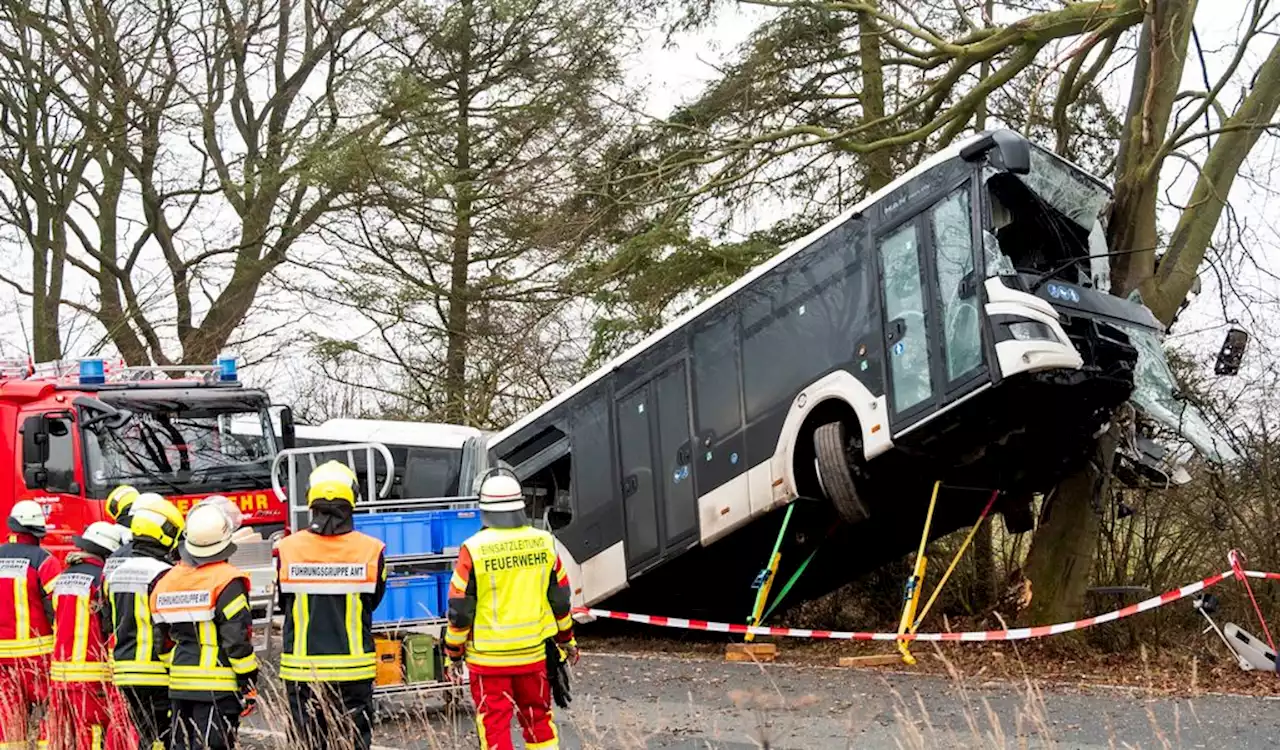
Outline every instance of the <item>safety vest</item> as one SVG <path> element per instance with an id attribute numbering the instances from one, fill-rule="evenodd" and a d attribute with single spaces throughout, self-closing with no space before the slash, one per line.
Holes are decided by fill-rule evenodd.
<path id="1" fill-rule="evenodd" d="M 219 624 L 250 610 L 247 598 L 243 595 L 226 604 L 220 612 L 217 607 L 221 594 L 233 581 L 241 580 L 247 592 L 248 579 L 245 573 L 227 562 L 218 562 L 196 567 L 183 563 L 172 568 L 160 578 L 151 595 L 151 613 L 155 621 L 169 625 L 170 638 L 175 642 L 169 676 L 170 695 L 176 697 L 197 696 L 206 697 L 210 694 L 236 694 L 240 690 L 237 676 L 256 671 L 258 665 L 251 649 L 246 657 L 234 659 L 228 655 L 225 644 L 220 640 Z M 247 638 L 247 632 L 237 636 Z"/>
<path id="2" fill-rule="evenodd" d="M 303 531 L 283 538 L 278 547 L 280 592 L 286 601 L 280 674 L 284 680 L 300 682 L 341 682 L 373 680 L 376 672 L 376 657 L 372 635 L 372 597 L 379 585 L 379 560 L 384 550 L 383 542 L 358 532 L 329 536 Z"/>
<path id="3" fill-rule="evenodd" d="M 477 663 L 503 664 L 501 656 L 509 652 L 534 653 L 543 648 L 543 642 L 557 633 L 556 622 L 548 600 L 548 588 L 557 556 L 553 537 L 545 531 L 526 526 L 518 529 L 485 528 L 464 542 L 473 562 L 472 576 L 476 584 L 477 606 L 475 620 L 471 633 L 472 645 L 468 650 L 468 659 L 476 658 Z M 497 658 L 485 658 L 485 653 L 492 654 Z"/>
<path id="4" fill-rule="evenodd" d="M 167 562 L 140 555 L 123 561 L 105 576 L 104 589 L 110 608 L 115 641 L 112 656 L 112 681 L 119 686 L 138 686 L 163 687 L 168 685 L 168 658 L 172 656 L 164 647 L 163 638 L 159 637 L 151 614 L 150 596 L 157 580 L 172 567 Z"/>
<path id="5" fill-rule="evenodd" d="M 0 660 L 46 656 L 52 653 L 54 643 L 53 626 L 46 610 L 54 581 L 62 567 L 52 555 L 35 543 L 17 541 L 15 536 L 14 540 L 0 546 Z"/>
<path id="6" fill-rule="evenodd" d="M 52 655 L 51 678 L 53 682 L 70 683 L 101 682 L 109 679 L 108 657 L 101 621 L 100 593 L 102 562 L 94 558 L 86 558 L 71 566 L 55 579 L 52 593 L 55 613 L 54 646 Z"/>

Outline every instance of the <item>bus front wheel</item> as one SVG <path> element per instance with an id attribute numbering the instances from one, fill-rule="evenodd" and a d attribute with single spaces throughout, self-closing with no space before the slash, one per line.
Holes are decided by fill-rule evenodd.
<path id="1" fill-rule="evenodd" d="M 814 434 L 815 463 L 820 485 L 842 519 L 851 524 L 861 522 L 869 516 L 869 511 L 858 493 L 851 469 L 846 428 L 843 422 L 833 422 L 818 427 Z"/>

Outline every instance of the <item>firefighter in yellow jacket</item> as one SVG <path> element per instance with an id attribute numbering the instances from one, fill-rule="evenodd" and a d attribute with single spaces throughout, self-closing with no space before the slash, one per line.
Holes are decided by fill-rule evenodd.
<path id="1" fill-rule="evenodd" d="M 352 738 L 355 750 L 368 750 L 371 744 L 376 657 L 372 628 L 372 614 L 385 595 L 384 543 L 354 530 L 353 514 L 357 496 L 357 476 L 348 466 L 332 460 L 317 467 L 310 475 L 307 499 L 311 514 L 310 528 L 283 538 L 277 549 L 277 572 L 280 609 L 284 615 L 281 669 L 295 731 L 306 750 L 326 749 L 335 737 Z"/>
<path id="2" fill-rule="evenodd" d="M 160 627 L 156 637 L 174 641 L 168 688 L 172 711 L 171 750 L 228 750 L 235 747 L 241 716 L 254 709 L 258 664 L 252 642 L 252 615 L 248 597 L 250 589 L 248 576 L 227 561 L 237 548 L 231 538 L 240 525 L 240 511 L 224 497 L 215 496 L 202 501 L 188 513 L 180 563 L 162 576 L 151 594 L 151 614 Z"/>
<path id="3" fill-rule="evenodd" d="M 171 722 L 168 672 L 171 644 L 159 636 L 161 628 L 154 620 L 150 608 L 151 595 L 162 577 L 170 570 L 185 523 L 184 517 L 173 503 L 156 494 L 143 493 L 131 508 L 131 541 L 127 555 L 105 577 L 104 587 L 109 615 L 106 619 L 113 645 L 112 679 L 126 702 L 132 722 L 139 736 L 138 747 L 147 750 L 167 747 Z"/>
<path id="4" fill-rule="evenodd" d="M 477 709 L 477 728 L 483 750 L 513 750 L 511 723 L 513 715 L 519 720 L 528 750 L 558 750 L 559 742 L 551 711 L 552 694 L 546 667 L 546 641 L 553 639 L 574 663 L 579 655 L 573 636 L 569 583 L 558 556 L 552 534 L 529 526 L 520 483 L 508 475 L 489 476 L 482 484 L 479 504 L 484 528 L 464 542 L 451 578 L 445 651 L 451 662 L 448 669 L 455 681 L 464 656 L 470 675 L 470 687 Z"/>

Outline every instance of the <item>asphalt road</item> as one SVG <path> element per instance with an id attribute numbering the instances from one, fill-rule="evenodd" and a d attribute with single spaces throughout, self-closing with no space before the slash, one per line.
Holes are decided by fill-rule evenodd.
<path id="1" fill-rule="evenodd" d="M 672 657 L 587 654 L 574 672 L 574 704 L 558 714 L 564 750 L 621 750 L 659 748 L 674 750 L 783 750 L 830 750 L 849 748 L 1225 748 L 1273 748 L 1280 744 L 1280 703 L 1268 699 L 1204 695 L 1193 699 L 1153 698 L 1126 689 L 1040 689 L 1005 682 L 967 683 L 936 677 L 805 666 L 736 664 Z M 463 707 L 446 708 L 436 701 L 405 703 L 401 717 L 384 716 L 375 733 L 376 747 L 431 750 L 473 749 L 477 746 L 469 712 Z M 246 733 L 247 744 L 261 748 L 287 748 L 268 721 L 257 718 Z"/>

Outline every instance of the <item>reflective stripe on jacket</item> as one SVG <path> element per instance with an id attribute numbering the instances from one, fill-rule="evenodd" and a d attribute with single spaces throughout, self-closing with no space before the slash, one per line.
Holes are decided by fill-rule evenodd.
<path id="1" fill-rule="evenodd" d="M 168 685 L 168 658 L 172 654 L 151 615 L 150 596 L 161 576 L 171 568 L 171 564 L 140 553 L 115 565 L 105 578 L 104 590 L 110 609 L 114 647 L 112 654 L 112 681 L 119 686 L 137 686 L 164 687 Z"/>
<path id="2" fill-rule="evenodd" d="M 256 678 L 258 666 L 251 639 L 252 615 L 248 600 L 249 583 L 245 573 L 225 561 L 196 567 L 183 563 L 173 567 L 156 582 L 150 601 L 152 617 L 160 626 L 160 633 L 172 639 L 174 646 L 168 682 L 171 698 L 187 700 L 214 701 L 221 697 L 239 693 L 242 685 Z"/>
<path id="3" fill-rule="evenodd" d="M 55 682 L 99 682 L 109 680 L 108 657 L 101 617 L 101 588 L 102 560 L 92 557 L 77 557 L 73 554 L 69 559 L 73 563 L 55 579 L 52 592 L 55 620 L 54 633 L 55 641 L 52 655 L 51 680 Z"/>
<path id="4" fill-rule="evenodd" d="M 464 647 L 467 663 L 482 667 L 521 667 L 545 661 L 545 640 L 554 637 L 564 641 L 572 637 L 568 583 L 557 554 L 554 539 L 548 532 L 526 526 L 515 529 L 486 528 L 464 542 L 450 585 L 449 629 L 446 635 L 446 649 L 456 656 Z"/>
<path id="5" fill-rule="evenodd" d="M 0 545 L 0 660 L 48 655 L 53 652 L 53 611 L 51 595 L 54 580 L 62 569 L 62 565 L 48 552 L 39 546 L 33 536 L 11 534 L 8 543 Z"/>
<path id="6" fill-rule="evenodd" d="M 284 680 L 298 682 L 341 682 L 373 680 L 376 672 L 376 657 L 372 633 L 372 613 L 381 601 L 385 590 L 384 543 L 359 532 L 327 536 L 303 530 L 282 540 L 277 549 L 277 567 L 281 609 L 285 616 L 280 674 Z"/>

